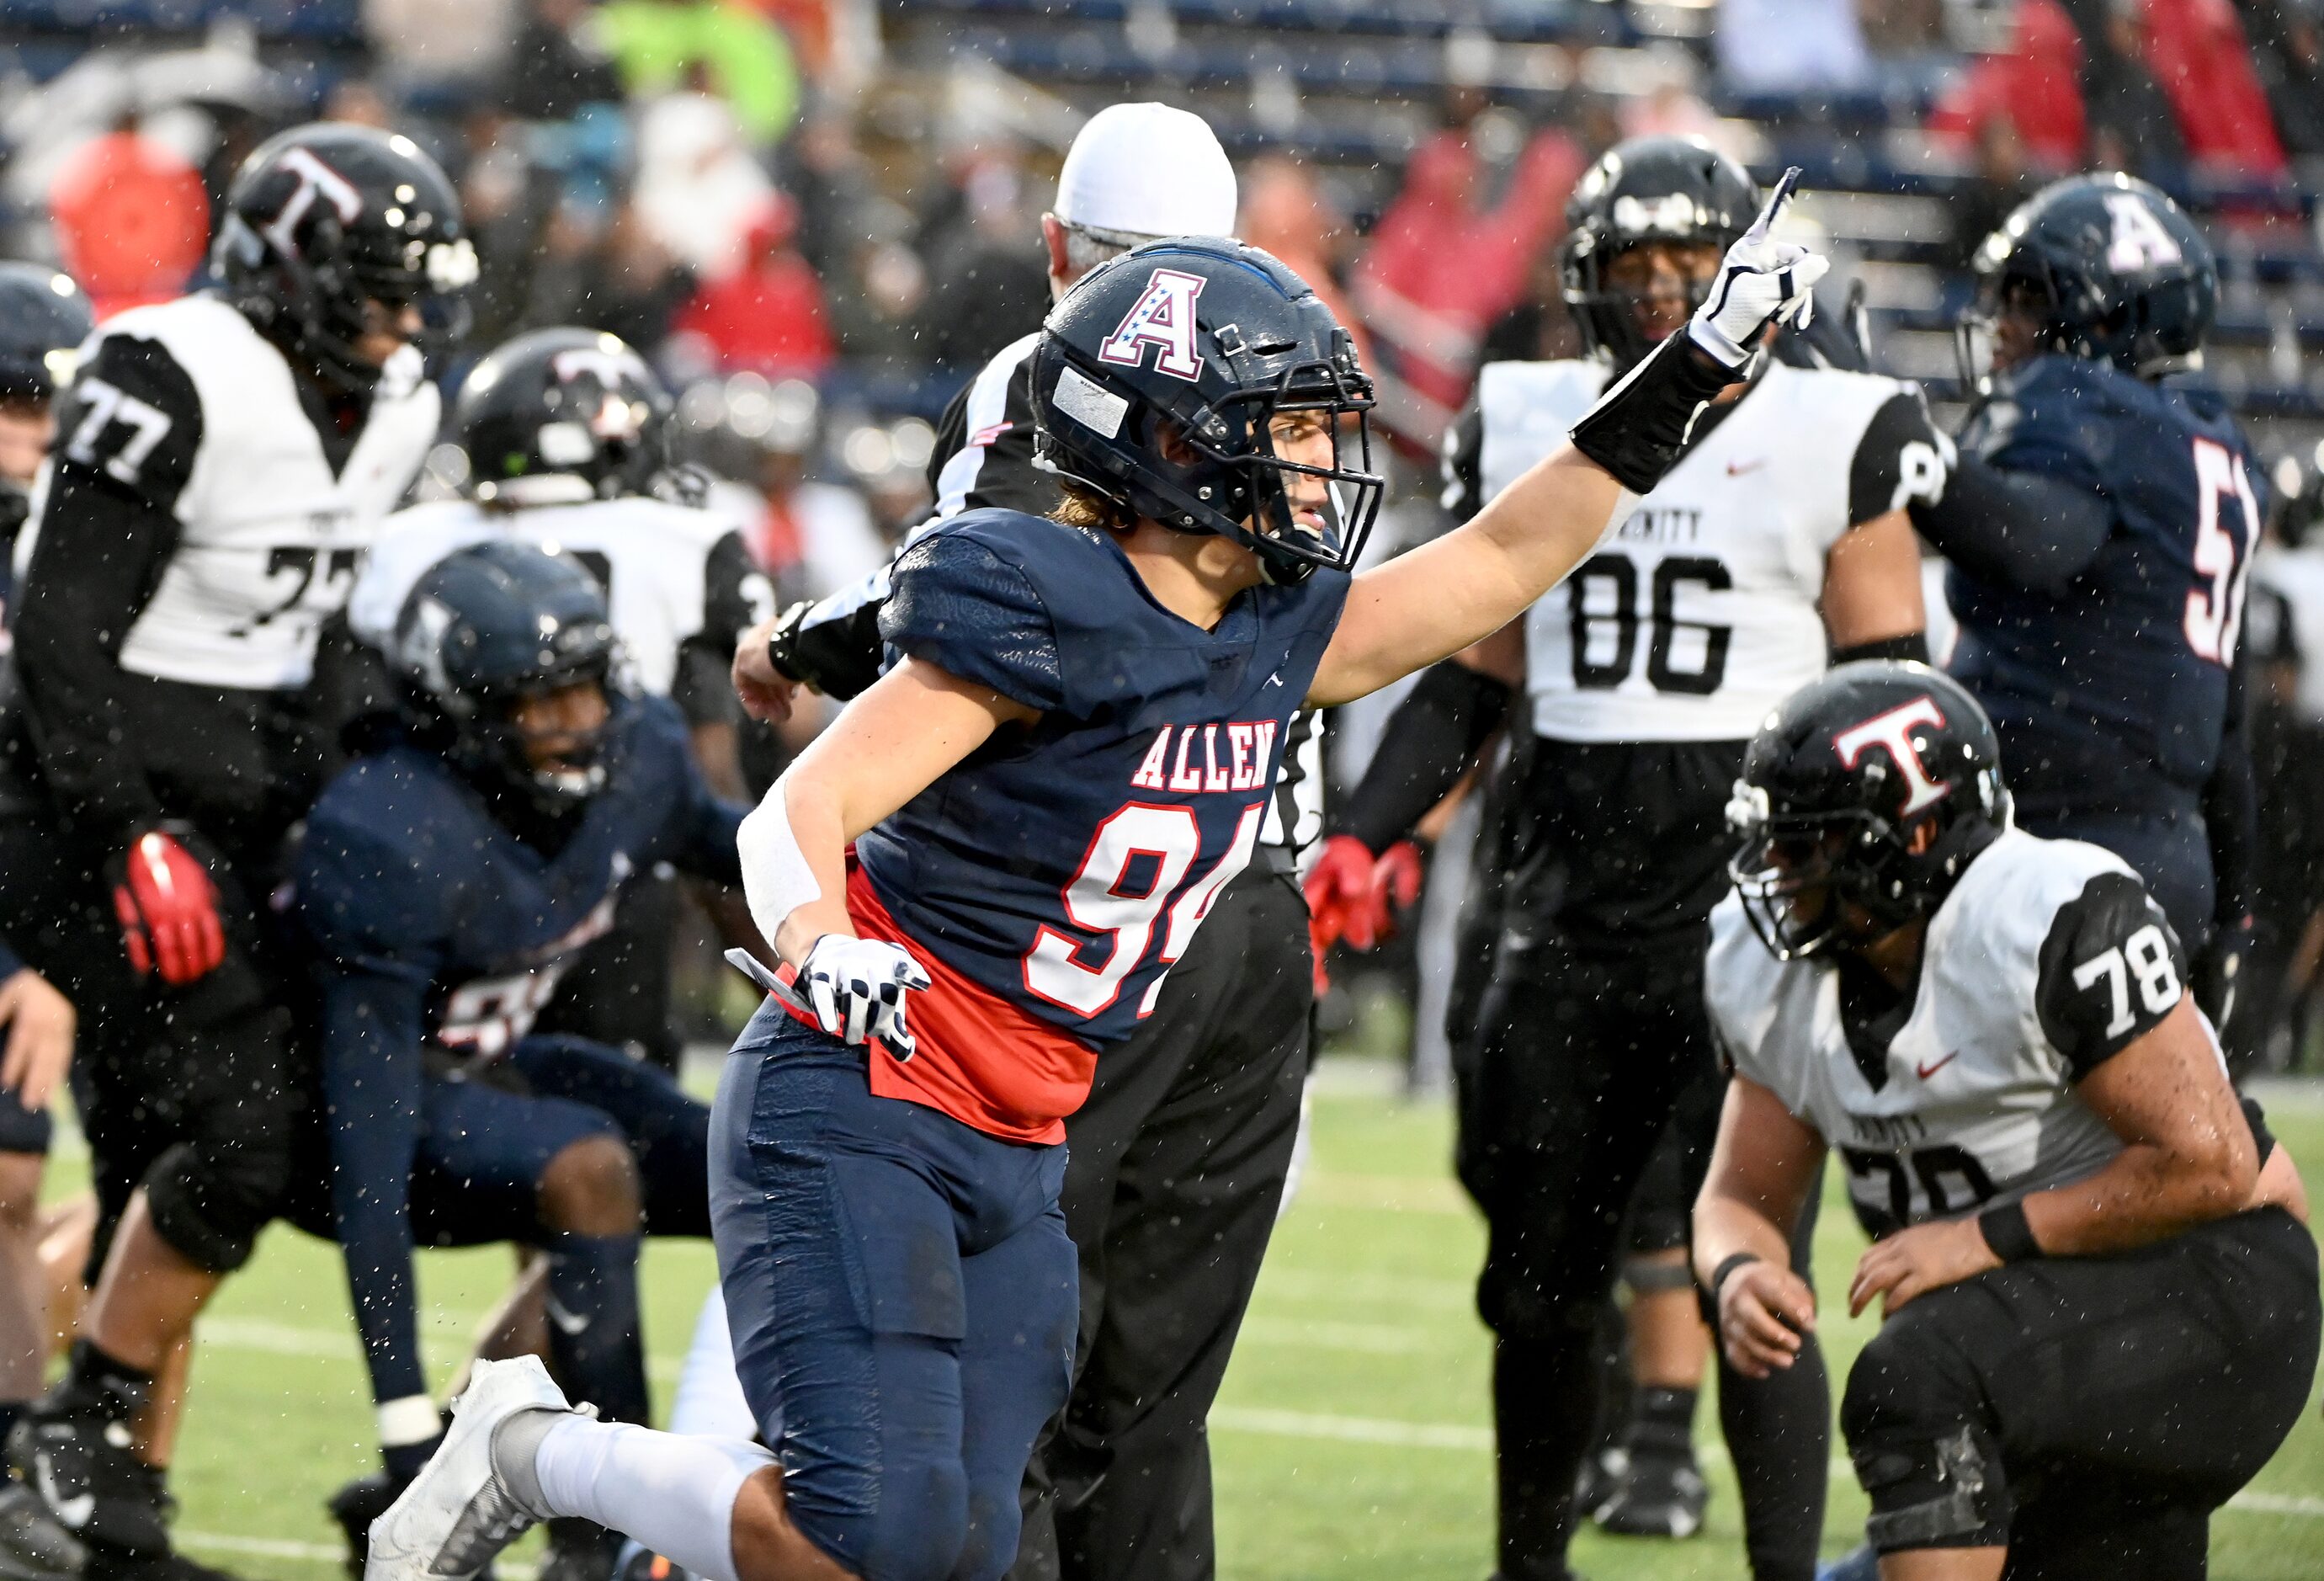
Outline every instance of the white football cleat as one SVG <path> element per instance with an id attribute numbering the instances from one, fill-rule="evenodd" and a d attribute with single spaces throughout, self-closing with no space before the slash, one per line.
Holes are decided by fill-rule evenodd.
<path id="1" fill-rule="evenodd" d="M 493 1446 L 499 1428 L 521 1413 L 539 1410 L 576 1415 L 537 1356 L 526 1355 L 511 1360 L 475 1362 L 467 1388 L 455 1403 L 452 1420 L 438 1450 L 404 1492 L 371 1526 L 364 1581 L 457 1581 L 477 1574 L 493 1557 L 545 1515 L 526 1504 L 493 1466 Z"/>

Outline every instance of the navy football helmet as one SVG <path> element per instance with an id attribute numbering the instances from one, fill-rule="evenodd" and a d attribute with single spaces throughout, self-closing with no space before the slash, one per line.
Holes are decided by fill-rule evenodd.
<path id="1" fill-rule="evenodd" d="M 606 689 L 609 726 L 618 702 L 611 682 L 619 651 L 604 594 L 591 574 L 572 556 L 514 540 L 494 540 L 456 551 L 435 566 L 412 587 L 400 614 L 389 658 L 404 682 L 423 736 L 478 782 L 516 788 L 546 810 L 560 810 L 594 796 L 607 777 L 601 755 L 605 728 L 561 753 L 558 765 L 536 770 L 511 712 L 518 700 L 593 681 Z"/>
<path id="2" fill-rule="evenodd" d="M 1051 310 L 1033 356 L 1032 376 L 1040 466 L 1176 531 L 1227 536 L 1255 550 L 1271 581 L 1296 582 L 1320 565 L 1346 569 L 1355 563 L 1380 506 L 1385 480 L 1372 468 L 1368 419 L 1375 396 L 1349 333 L 1298 276 L 1265 251 L 1225 238 L 1185 237 L 1150 242 L 1093 269 Z M 1289 411 L 1316 413 L 1333 440 L 1330 467 L 1296 463 L 1276 452 L 1268 421 Z M 1293 473 L 1324 479 L 1330 496 L 1325 530 L 1314 532 L 1296 521 L 1284 483 Z"/>
<path id="3" fill-rule="evenodd" d="M 536 504 L 648 494 L 670 468 L 669 437 L 675 402 L 659 376 L 631 347 L 612 333 L 577 328 L 549 328 L 519 336 L 479 361 L 462 384 L 452 424 L 469 461 L 468 493 L 479 501 Z"/>
<path id="4" fill-rule="evenodd" d="M 94 319 L 88 297 L 69 276 L 32 264 L 0 260 L 0 401 L 45 402 L 69 381 L 73 353 L 94 329 Z"/>
<path id="5" fill-rule="evenodd" d="M 1786 698 L 1751 740 L 1727 812 L 1730 829 L 1741 843 L 1729 868 L 1750 920 L 1769 950 L 1784 960 L 1816 954 L 1837 942 L 1865 941 L 1934 911 L 1968 864 L 2009 825 L 2011 805 L 2000 774 L 1998 739 L 1983 708 L 1957 680 L 1917 662 L 1868 661 L 1841 665 Z M 1934 839 L 1918 853 L 1911 846 L 1923 825 L 1933 825 Z"/>
<path id="6" fill-rule="evenodd" d="M 1990 371 L 1978 344 L 2006 312 L 2034 315 L 2042 348 L 2085 359 L 2110 362 L 2136 375 L 2150 378 L 2200 366 L 2201 346 L 2215 319 L 2218 284 L 2215 256 L 2201 233 L 2170 197 L 2146 182 L 2116 172 L 2071 177 L 2052 183 L 2018 208 L 1978 248 L 1971 262 L 1978 283 L 1975 304 L 1962 319 L 1958 341 L 1964 381 L 1974 387 Z"/>
<path id="7" fill-rule="evenodd" d="M 1606 283 L 1605 268 L 1631 245 L 1657 241 L 1705 245 L 1724 253 L 1754 222 L 1763 199 L 1755 183 L 1740 166 L 1698 138 L 1660 135 L 1628 139 L 1604 153 L 1578 181 L 1567 206 L 1567 235 L 1559 255 L 1563 297 L 1589 355 L 1609 358 L 1618 373 L 1636 364 L 1653 348 L 1638 321 L 1636 298 Z M 1709 289 L 1708 280 L 1692 290 L 1691 306 L 1699 309 Z"/>
<path id="8" fill-rule="evenodd" d="M 355 125 L 320 122 L 281 133 L 250 153 L 230 184 L 213 262 L 234 303 L 254 322 L 306 359 L 321 377 L 344 392 L 370 390 L 382 372 L 357 352 L 375 300 L 393 311 L 417 305 L 432 336 L 453 339 L 465 330 L 465 291 L 477 276 L 476 254 L 465 234 L 456 191 L 437 163 L 408 137 Z"/>

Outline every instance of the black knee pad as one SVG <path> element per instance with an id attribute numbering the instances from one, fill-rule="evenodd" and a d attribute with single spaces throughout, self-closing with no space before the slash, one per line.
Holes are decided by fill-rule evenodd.
<path id="1" fill-rule="evenodd" d="M 172 1248 L 206 1271 L 221 1275 L 236 1271 L 248 1260 L 258 1234 L 275 1217 L 287 1195 L 290 1179 L 290 1150 L 280 1139 L 255 1138 L 250 1145 L 229 1148 L 180 1142 L 166 1150 L 152 1164 L 142 1181 L 156 1230 Z"/>
<path id="2" fill-rule="evenodd" d="M 1866 1538 L 1879 1553 L 1919 1549 L 2006 1545 L 2014 1505 L 1996 1438 L 1975 1417 L 1978 1403 L 1911 1329 L 1891 1323 L 1860 1354 L 1849 1379 L 1840 1418 L 1858 1479 L 1873 1503 Z"/>

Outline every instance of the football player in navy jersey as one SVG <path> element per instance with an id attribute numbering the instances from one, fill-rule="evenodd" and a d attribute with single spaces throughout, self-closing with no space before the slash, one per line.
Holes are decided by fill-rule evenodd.
<path id="1" fill-rule="evenodd" d="M 33 489 L 54 437 L 53 400 L 69 378 L 75 353 L 95 327 L 88 300 L 69 275 L 26 263 L 0 260 L 0 652 L 6 650 L 5 622 L 18 532 L 30 513 Z"/>
<path id="2" fill-rule="evenodd" d="M 991 1581 L 1015 1553 L 1019 1484 L 1035 1434 L 1066 1398 L 1074 1338 L 1075 1258 L 1058 1210 L 1064 1117 L 1080 1103 L 1101 1050 L 1134 1029 L 1220 888 L 1250 861 L 1292 713 L 1360 696 L 1496 630 L 1570 569 L 1674 461 L 1699 407 L 1734 379 L 1769 319 L 1801 312 L 1822 261 L 1767 237 L 1790 181 L 1729 254 L 1702 310 L 1575 425 L 1573 438 L 1460 531 L 1351 579 L 1383 485 L 1368 468 L 1370 387 L 1348 336 L 1305 284 L 1265 253 L 1212 237 L 1149 243 L 1091 273 L 1052 310 L 1033 366 L 1045 458 L 1068 482 L 1056 520 L 995 510 L 962 513 L 900 559 L 881 634 L 903 656 L 795 763 L 742 827 L 743 874 L 753 912 L 787 966 L 727 1064 L 713 1120 L 712 1210 L 739 1369 L 773 1452 L 594 1422 L 570 1411 L 535 1360 L 480 1365 L 435 1459 L 372 1531 L 372 1578 L 468 1575 L 533 1520 L 585 1515 L 709 1577 Z"/>
<path id="3" fill-rule="evenodd" d="M 2089 842 L 2037 837 L 2012 824 L 2005 743 L 1963 687 L 1923 665 L 1866 662 L 1842 666 L 1784 701 L 1750 744 L 1731 805 L 1737 890 L 1713 913 L 1705 982 L 1710 1013 L 1731 1071 L 1710 1178 L 1695 1208 L 1693 1258 L 1732 1364 L 1754 1377 L 1796 1368 L 1816 1349 L 1817 1298 L 1789 1267 L 1788 1237 L 1831 1150 L 1868 1236 L 1848 1293 L 1852 1316 L 1877 1302 L 1881 1323 L 1853 1364 L 1840 1419 L 1872 1509 L 1866 1529 L 1886 1581 L 1993 1581 L 1998 1576 L 2191 1581 L 2207 1574 L 2209 1517 L 2265 1465 L 2303 1409 L 2319 1356 L 2318 1257 L 2301 1177 L 2253 1104 L 2238 1105 L 2212 1031 L 2186 988 L 2186 958 L 2163 911 L 2123 858 Z"/>
<path id="4" fill-rule="evenodd" d="M 315 680 L 321 627 L 343 605 L 363 548 L 416 476 L 438 430 L 441 405 L 415 341 L 452 315 L 476 268 L 451 182 L 408 137 L 327 123 L 283 132 L 252 153 L 230 184 L 215 261 L 221 286 L 113 316 L 87 344 L 58 409 L 58 439 L 16 604 L 16 701 L 0 737 L 0 914 L 30 920 L 11 942 L 75 1001 L 85 1030 L 74 1076 L 100 1211 L 88 1306 L 68 1376 L 12 1433 L 10 1454 L 106 1567 L 170 1569 L 162 1473 L 131 1452 L 124 1425 L 153 1401 L 155 1372 L 189 1337 L 194 1317 L 282 1205 L 302 1085 L 290 1074 L 290 1022 L 264 900 L 279 881 L 282 835 L 313 800 L 337 725 Z"/>
<path id="5" fill-rule="evenodd" d="M 1946 596 L 1960 631 L 1949 667 L 1987 708 L 1999 735 L 2024 827 L 2089 840 L 2116 852 L 2138 871 L 2195 960 L 2199 995 L 2221 1020 L 2247 923 L 2254 780 L 2243 735 L 2238 643 L 2248 567 L 2261 531 L 2265 476 L 2220 401 L 2164 381 L 2196 365 L 2216 308 L 2217 270 L 2204 237 L 2165 194 L 2126 175 L 2070 177 L 2038 192 L 1978 250 L 1978 304 L 1964 325 L 1964 374 L 1978 381 L 1978 399 L 1958 439 L 1960 458 L 1941 498 L 1913 502 L 1914 525 L 1952 561 Z M 1989 336 L 1989 367 L 1974 366 Z"/>
<path id="6" fill-rule="evenodd" d="M 500 539 L 456 551 L 423 574 L 408 596 L 388 654 L 405 689 L 404 728 L 391 744 L 338 774 L 310 813 L 292 873 L 298 915 L 318 989 L 321 1083 L 328 1139 L 327 1200 L 300 1216 L 341 1242 L 373 1383 L 391 1497 L 429 1457 L 439 1430 L 418 1354 L 413 1246 L 513 1240 L 546 1249 L 549 1345 L 559 1374 L 609 1420 L 643 1421 L 647 1404 L 635 1288 L 639 1232 L 706 1235 L 706 1107 L 683 1095 L 666 1073 L 604 1044 L 533 1030 L 567 971 L 614 923 L 626 883 L 661 862 L 725 885 L 740 882 L 733 837 L 744 809 L 712 796 L 689 754 L 682 718 L 664 698 L 623 696 L 611 681 L 617 645 L 603 594 L 577 559 L 526 542 Z"/>

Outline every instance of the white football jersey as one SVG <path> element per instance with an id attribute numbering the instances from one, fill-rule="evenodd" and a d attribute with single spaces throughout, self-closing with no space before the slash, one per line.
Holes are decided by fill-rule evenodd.
<path id="1" fill-rule="evenodd" d="M 344 467 L 335 473 L 284 356 L 222 298 L 199 294 L 127 311 L 109 320 L 80 352 L 85 369 L 111 337 L 156 344 L 192 384 L 199 412 L 173 411 L 89 374 L 76 382 L 77 419 L 57 436 L 59 454 L 134 485 L 144 460 L 170 442 L 172 427 L 199 425 L 198 439 L 173 507 L 183 530 L 151 596 L 126 633 L 118 655 L 123 670 L 167 680 L 228 689 L 295 690 L 311 679 L 319 627 L 344 605 L 364 550 L 416 476 L 438 429 L 441 399 L 413 349 L 391 359 Z"/>
<path id="2" fill-rule="evenodd" d="M 1942 460 L 1910 385 L 1879 375 L 1774 363 L 1563 585 L 1534 605 L 1526 618 L 1528 685 L 1537 735 L 1573 743 L 1748 739 L 1775 704 L 1827 668 L 1828 647 L 1820 606 L 1827 554 L 1849 526 L 1942 486 Z M 1606 370 L 1595 361 L 1489 363 L 1478 381 L 1477 504 L 1489 500 L 1558 446 L 1601 393 Z M 1457 509 L 1455 480 L 1445 503 Z"/>
<path id="3" fill-rule="evenodd" d="M 2074 1082 L 2167 1016 L 2184 994 L 2185 964 L 2166 920 L 2126 863 L 2087 842 L 2043 839 L 2012 828 L 1974 859 L 1930 920 L 1920 975 L 1908 1003 L 1849 1034 L 1838 963 L 1827 957 L 1778 963 L 1766 949 L 1733 892 L 1712 913 L 1705 994 L 1720 1044 L 1736 1070 L 1770 1091 L 1842 1156 L 1857 1215 L 1873 1235 L 2076 1179 L 2105 1165 L 2124 1143 L 2076 1095 Z"/>
<path id="4" fill-rule="evenodd" d="M 360 641 L 389 650 L 398 615 L 411 587 L 429 569 L 456 550 L 498 537 L 510 537 L 570 552 L 592 569 L 606 590 L 610 619 L 641 687 L 657 696 L 669 696 L 677 680 L 681 646 L 715 627 L 770 618 L 776 600 L 770 581 L 748 562 L 731 516 L 647 497 L 626 497 L 495 512 L 464 499 L 434 502 L 399 512 L 386 522 L 369 554 L 348 605 L 348 624 Z"/>

